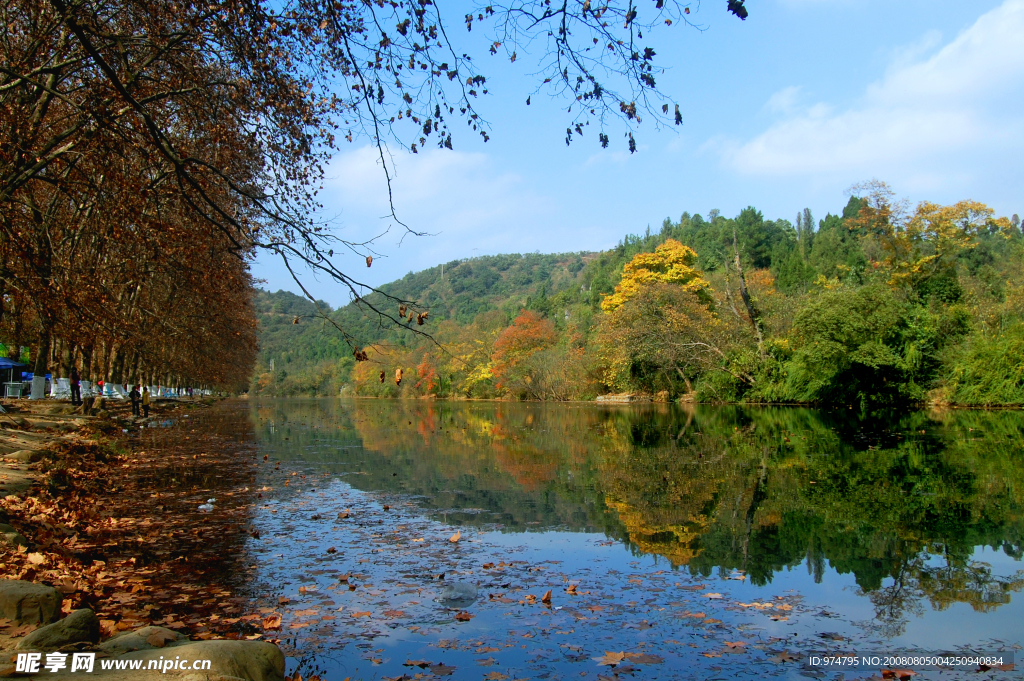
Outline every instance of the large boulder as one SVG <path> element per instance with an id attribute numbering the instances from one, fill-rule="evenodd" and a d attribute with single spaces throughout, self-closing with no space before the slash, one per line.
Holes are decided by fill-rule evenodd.
<path id="1" fill-rule="evenodd" d="M 169 662 L 175 659 L 187 660 L 190 665 L 195 661 L 210 660 L 209 670 L 170 670 L 182 675 L 182 679 L 212 679 L 216 677 L 232 677 L 249 681 L 284 681 L 285 657 L 276 645 L 267 642 L 228 640 L 210 640 L 184 644 L 170 645 L 165 649 L 142 650 L 126 654 L 116 659 L 164 660 Z"/>
<path id="2" fill-rule="evenodd" d="M 135 630 L 121 632 L 99 645 L 99 649 L 111 656 L 121 655 L 130 652 L 155 649 L 188 641 L 186 636 L 168 628 L 150 625 Z"/>
<path id="3" fill-rule="evenodd" d="M 0 580 L 0 616 L 22 624 L 49 624 L 59 619 L 63 597 L 55 588 L 20 580 Z"/>
<path id="4" fill-rule="evenodd" d="M 0 541 L 4 541 L 13 546 L 28 546 L 28 540 L 10 525 L 4 523 L 0 523 Z"/>
<path id="5" fill-rule="evenodd" d="M 76 610 L 65 618 L 54 623 L 37 629 L 29 634 L 17 644 L 17 648 L 49 651 L 57 649 L 69 644 L 84 642 L 95 644 L 99 641 L 100 633 L 100 621 L 92 610 L 87 608 Z"/>

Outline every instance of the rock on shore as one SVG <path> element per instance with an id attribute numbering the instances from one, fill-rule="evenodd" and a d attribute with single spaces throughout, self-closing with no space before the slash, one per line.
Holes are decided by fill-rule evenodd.
<path id="1" fill-rule="evenodd" d="M 20 580 L 0 580 L 0 616 L 7 618 L 21 624 L 50 624 L 59 619 L 63 597 L 55 588 Z"/>
<path id="2" fill-rule="evenodd" d="M 69 644 L 83 642 L 94 644 L 99 641 L 100 633 L 100 621 L 91 609 L 86 608 L 74 611 L 68 616 L 52 624 L 40 628 L 30 633 L 17 644 L 16 648 L 50 652 Z"/>

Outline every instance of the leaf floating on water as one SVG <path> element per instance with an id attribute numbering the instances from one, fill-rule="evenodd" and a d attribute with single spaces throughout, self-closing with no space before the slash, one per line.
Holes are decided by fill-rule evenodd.
<path id="1" fill-rule="evenodd" d="M 476 616 L 466 611 L 462 611 L 455 615 L 455 620 L 460 621 L 468 621 Z"/>
<path id="2" fill-rule="evenodd" d="M 508 676 L 495 671 L 496 672 L 491 672 L 484 676 L 484 679 L 488 681 L 503 681 L 508 678 Z"/>
<path id="3" fill-rule="evenodd" d="M 887 669 L 882 671 L 882 679 L 897 679 L 904 680 L 909 679 L 918 674 L 912 670 L 898 669 Z"/>
<path id="4" fill-rule="evenodd" d="M 736 649 L 739 648 L 743 648 L 746 646 L 746 642 L 740 641 L 733 642 L 725 641 L 725 645 L 730 648 Z"/>
<path id="5" fill-rule="evenodd" d="M 367 611 L 363 611 L 365 612 L 355 612 L 350 615 L 354 618 L 365 617 L 369 618 L 371 616 L 371 612 Z"/>
<path id="6" fill-rule="evenodd" d="M 406 613 L 400 610 L 385 610 L 382 614 L 386 617 L 394 618 L 401 617 L 405 617 Z"/>
<path id="7" fill-rule="evenodd" d="M 452 543 L 456 543 L 460 540 L 461 536 L 461 531 L 457 531 L 455 534 L 450 537 L 448 541 Z"/>
<path id="8" fill-rule="evenodd" d="M 721 593 L 704 593 L 703 596 L 710 599 L 722 599 L 723 597 Z"/>
<path id="9" fill-rule="evenodd" d="M 424 668 L 428 667 L 432 665 L 432 663 L 427 661 L 421 660 L 407 660 L 403 664 L 403 666 L 416 667 Z"/>
<path id="10" fill-rule="evenodd" d="M 782 652 L 768 659 L 774 662 L 780 663 L 793 662 L 798 662 L 801 658 L 786 651 L 782 651 Z"/>
<path id="11" fill-rule="evenodd" d="M 664 660 L 661 656 L 645 653 L 626 653 L 626 658 L 630 661 L 637 664 L 660 664 L 664 662 Z"/>
<path id="12" fill-rule="evenodd" d="M 282 619 L 280 615 L 276 614 L 267 617 L 262 621 L 262 625 L 265 630 L 271 630 L 280 629 Z"/>
<path id="13" fill-rule="evenodd" d="M 577 586 L 579 585 L 574 584 L 570 584 L 568 588 L 566 590 L 567 593 L 571 595 L 576 595 L 577 593 Z"/>
<path id="14" fill-rule="evenodd" d="M 552 590 L 548 589 L 542 597 L 541 599 L 542 603 L 549 604 L 551 603 L 551 600 Z"/>
<path id="15" fill-rule="evenodd" d="M 439 676 L 450 676 L 457 668 L 453 666 L 448 666 L 442 663 L 440 663 L 435 665 L 431 665 L 429 669 L 432 674 Z"/>
<path id="16" fill-rule="evenodd" d="M 621 663 L 625 660 L 626 654 L 625 652 L 617 652 L 605 651 L 605 654 L 601 657 L 591 658 L 598 662 L 598 666 L 615 666 Z"/>

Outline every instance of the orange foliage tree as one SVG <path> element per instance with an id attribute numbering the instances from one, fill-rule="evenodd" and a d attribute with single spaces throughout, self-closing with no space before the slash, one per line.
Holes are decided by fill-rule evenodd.
<path id="1" fill-rule="evenodd" d="M 526 361 L 537 353 L 555 344 L 557 337 L 553 323 L 536 312 L 525 310 L 496 338 L 492 355 L 493 365 L 491 371 L 499 387 L 515 394 L 529 394 L 533 378 Z"/>

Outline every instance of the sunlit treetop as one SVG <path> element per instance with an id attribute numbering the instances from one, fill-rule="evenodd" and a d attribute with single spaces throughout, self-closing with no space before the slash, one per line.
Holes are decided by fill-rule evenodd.
<path id="1" fill-rule="evenodd" d="M 913 284 L 929 276 L 947 260 L 962 251 L 976 247 L 979 237 L 985 234 L 1001 234 L 1009 236 L 1012 222 L 1006 217 L 996 217 L 994 211 L 983 203 L 971 200 L 963 200 L 948 206 L 922 201 L 911 212 L 907 200 L 900 200 L 886 183 L 875 180 L 852 187 L 851 192 L 865 200 L 858 215 L 847 220 L 848 228 L 877 237 L 885 255 L 879 264 L 890 273 L 889 285 Z"/>
<path id="2" fill-rule="evenodd" d="M 643 287 L 657 283 L 676 284 L 693 293 L 705 302 L 710 301 L 710 284 L 695 266 L 697 255 L 695 251 L 673 239 L 668 239 L 651 253 L 640 253 L 624 266 L 622 278 L 612 294 L 605 296 L 600 306 L 606 311 L 613 311 L 635 296 Z"/>

